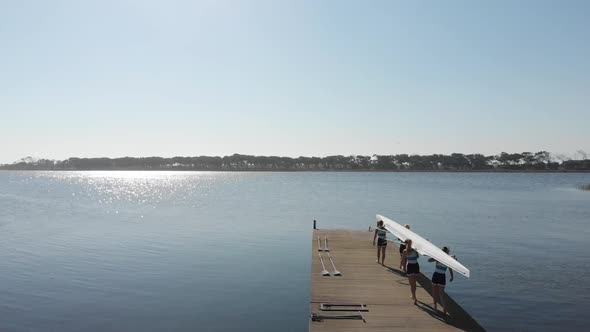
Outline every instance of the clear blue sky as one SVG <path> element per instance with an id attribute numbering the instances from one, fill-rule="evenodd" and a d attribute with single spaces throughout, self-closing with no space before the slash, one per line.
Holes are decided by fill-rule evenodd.
<path id="1" fill-rule="evenodd" d="M 277 1 L 225 1 L 221 0 L 164 1 L 130 0 L 104 1 L 37 1 L 0 1 L 0 162 L 11 162 L 26 155 L 59 159 L 71 156 L 151 156 L 248 154 L 297 156 L 302 155 L 480 152 L 488 154 L 543 150 L 564 153 L 590 149 L 590 1 Z"/>

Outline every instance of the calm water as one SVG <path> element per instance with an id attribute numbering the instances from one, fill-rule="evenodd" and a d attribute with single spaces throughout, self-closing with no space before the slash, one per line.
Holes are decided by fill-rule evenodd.
<path id="1" fill-rule="evenodd" d="M 471 269 L 472 279 L 459 277 L 446 289 L 490 331 L 551 331 L 569 329 L 585 330 L 590 323 L 590 193 L 575 189 L 578 185 L 590 182 L 590 174 L 382 173 L 219 173 L 185 172 L 0 172 L 0 331 L 196 331 L 307 331 L 308 311 L 311 228 L 313 218 L 323 227 L 368 228 L 377 212 L 412 225 L 413 229 L 441 245 L 446 244 Z M 422 260 L 424 270 L 433 271 L 429 264 Z"/>

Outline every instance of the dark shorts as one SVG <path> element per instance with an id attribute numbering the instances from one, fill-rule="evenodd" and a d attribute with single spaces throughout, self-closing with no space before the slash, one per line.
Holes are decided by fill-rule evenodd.
<path id="1" fill-rule="evenodd" d="M 434 272 L 431 280 L 433 284 L 444 286 L 446 285 L 446 274 L 445 274 Z"/>
<path id="2" fill-rule="evenodd" d="M 378 242 L 377 243 L 378 247 L 386 247 L 387 245 L 387 241 L 386 239 L 378 238 Z"/>
<path id="3" fill-rule="evenodd" d="M 408 263 L 406 266 L 406 274 L 409 275 L 416 275 L 420 273 L 419 264 L 417 263 Z"/>
<path id="4" fill-rule="evenodd" d="M 404 244 L 400 244 L 399 251 L 399 252 L 401 255 L 406 248 L 406 245 Z"/>

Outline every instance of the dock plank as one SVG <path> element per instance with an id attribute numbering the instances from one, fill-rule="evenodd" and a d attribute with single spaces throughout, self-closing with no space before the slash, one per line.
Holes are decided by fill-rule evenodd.
<path id="1" fill-rule="evenodd" d="M 447 323 L 441 314 L 434 312 L 430 293 L 430 281 L 424 276 L 420 276 L 416 294 L 420 304 L 414 306 L 406 276 L 398 269 L 400 260 L 398 247 L 390 242 L 388 246 L 385 266 L 376 263 L 376 249 L 372 244 L 373 233 L 366 231 L 342 230 L 322 230 L 313 231 L 312 248 L 311 289 L 310 312 L 323 313 L 319 308 L 320 303 L 361 303 L 367 305 L 369 311 L 362 313 L 365 320 L 339 320 L 327 319 L 320 322 L 310 320 L 309 331 L 314 332 L 347 331 L 369 331 L 373 332 L 390 331 L 485 331 L 482 327 L 448 296 L 446 301 L 451 318 Z M 330 273 L 334 272 L 326 253 L 318 251 L 317 236 L 320 236 L 323 247 L 325 235 L 328 239 L 330 254 L 342 276 L 321 276 L 322 269 L 318 254 L 321 253 L 326 268 Z M 354 312 L 339 312 L 343 314 L 354 314 Z"/>

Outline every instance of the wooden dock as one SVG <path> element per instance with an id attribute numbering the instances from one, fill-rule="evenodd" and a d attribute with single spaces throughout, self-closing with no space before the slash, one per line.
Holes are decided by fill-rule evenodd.
<path id="1" fill-rule="evenodd" d="M 392 243 L 388 244 L 385 266 L 376 263 L 376 248 L 372 244 L 373 233 L 368 231 L 336 230 L 320 230 L 313 231 L 312 249 L 311 290 L 309 332 L 348 331 L 485 331 L 480 325 L 454 301 L 447 296 L 446 301 L 450 317 L 445 319 L 442 314 L 434 311 L 429 277 L 421 275 L 418 279 L 419 284 L 416 293 L 419 305 L 413 305 L 409 285 L 406 277 L 398 270 L 400 258 L 398 247 Z M 361 312 L 347 311 L 321 311 L 319 307 L 321 303 L 332 303 L 365 304 L 368 311 Z M 324 236 L 328 237 L 329 252 L 341 276 L 333 276 L 333 269 L 326 252 L 318 252 L 317 236 L 322 238 L 321 246 L 324 246 Z M 324 316 L 334 316 L 349 315 L 353 319 L 333 319 L 327 318 L 317 321 L 311 319 L 311 312 Z M 331 276 L 321 276 L 322 267 L 318 254 L 322 255 L 325 267 L 330 272 Z M 356 319 L 359 315 L 364 319 Z"/>

